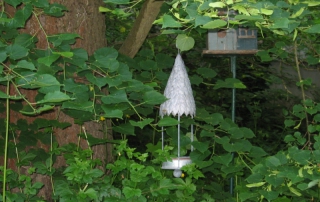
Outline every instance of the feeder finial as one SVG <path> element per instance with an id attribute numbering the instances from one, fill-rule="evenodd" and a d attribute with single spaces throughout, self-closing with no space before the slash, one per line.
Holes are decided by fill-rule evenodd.
<path id="1" fill-rule="evenodd" d="M 196 108 L 190 81 L 186 70 L 185 65 L 179 52 L 176 58 L 174 65 L 165 89 L 164 94 L 168 99 L 168 100 L 160 105 L 160 116 L 168 115 L 172 114 L 174 116 L 180 116 L 184 114 L 193 117 L 195 116 Z"/>

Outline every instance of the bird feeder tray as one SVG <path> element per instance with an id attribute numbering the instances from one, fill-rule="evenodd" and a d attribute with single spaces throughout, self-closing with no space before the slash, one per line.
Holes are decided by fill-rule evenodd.
<path id="1" fill-rule="evenodd" d="M 162 167 L 162 169 L 175 170 L 179 170 L 184 166 L 192 163 L 192 162 L 190 158 L 191 157 L 181 157 L 179 158 L 172 158 L 172 161 L 163 162 Z"/>
<path id="2" fill-rule="evenodd" d="M 203 54 L 208 55 L 252 55 L 257 53 L 257 30 L 248 28 L 236 28 L 238 29 L 216 30 L 209 30 L 207 37 L 207 50 L 203 50 Z"/>

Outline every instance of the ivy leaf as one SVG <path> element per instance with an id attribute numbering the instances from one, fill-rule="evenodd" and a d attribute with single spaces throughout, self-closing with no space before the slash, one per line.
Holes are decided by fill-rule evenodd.
<path id="1" fill-rule="evenodd" d="M 119 4 L 126 4 L 130 3 L 130 0 L 105 0 L 102 2 L 106 3 Z"/>
<path id="2" fill-rule="evenodd" d="M 217 75 L 216 71 L 212 70 L 214 69 L 208 68 L 197 68 L 196 72 L 204 78 L 213 78 Z"/>
<path id="3" fill-rule="evenodd" d="M 90 189 L 87 189 L 84 193 L 91 199 L 97 199 L 97 191 L 92 188 L 88 188 Z"/>
<path id="4" fill-rule="evenodd" d="M 309 28 L 305 30 L 305 32 L 313 34 L 320 33 L 320 24 L 315 24 L 317 25 L 313 25 Z"/>
<path id="5" fill-rule="evenodd" d="M 12 26 L 17 27 L 24 27 L 27 20 L 31 15 L 32 11 L 32 6 L 30 4 L 26 4 L 22 9 L 17 10 L 14 16 L 14 17 L 11 22 Z"/>
<path id="6" fill-rule="evenodd" d="M 171 117 L 166 117 L 162 118 L 158 123 L 159 128 L 160 127 L 171 126 L 177 125 L 179 122 L 178 120 Z"/>
<path id="7" fill-rule="evenodd" d="M 118 90 L 114 92 L 113 92 L 110 94 L 101 98 L 102 102 L 106 104 L 114 104 L 124 102 L 128 102 L 127 95 L 125 91 L 126 90 Z"/>
<path id="8" fill-rule="evenodd" d="M 63 56 L 61 57 L 65 57 L 69 58 L 73 57 L 73 52 L 53 52 L 53 54 Z"/>
<path id="9" fill-rule="evenodd" d="M 17 60 L 22 58 L 28 55 L 28 49 L 25 48 L 25 47 L 15 44 L 11 45 L 10 45 L 6 47 L 6 51 L 8 56 L 9 56 L 10 59 Z"/>
<path id="10" fill-rule="evenodd" d="M 142 97 L 145 103 L 151 105 L 160 104 L 166 101 L 168 99 L 165 96 L 160 93 L 156 91 L 148 91 L 147 93 L 146 91 Z"/>
<path id="11" fill-rule="evenodd" d="M 209 144 L 209 142 L 203 142 L 196 141 L 192 142 L 192 144 L 196 149 L 202 153 L 203 153 L 208 150 Z"/>
<path id="12" fill-rule="evenodd" d="M 52 4 L 51 4 L 43 10 L 45 14 L 56 17 L 60 17 L 64 15 L 64 12 L 62 11 L 67 11 L 67 8 L 64 6 L 60 4 L 54 3 Z"/>
<path id="13" fill-rule="evenodd" d="M 39 92 L 43 93 L 44 94 L 55 91 L 59 91 L 61 85 L 60 84 L 55 77 L 49 74 L 36 74 L 33 80 L 31 81 L 30 82 L 30 86 L 34 87 L 32 88 L 36 88 L 40 87 Z"/>
<path id="14" fill-rule="evenodd" d="M 142 129 L 145 128 L 143 127 L 149 124 L 155 120 L 151 118 L 146 118 L 148 119 L 144 119 L 143 121 L 138 121 L 138 122 L 131 120 L 129 121 L 131 125 L 139 127 Z"/>
<path id="15" fill-rule="evenodd" d="M 281 163 L 279 159 L 275 156 L 271 156 L 266 158 L 266 163 L 265 161 L 266 166 L 271 168 L 275 168 L 281 165 Z"/>
<path id="16" fill-rule="evenodd" d="M 22 0 L 5 0 L 5 2 L 16 8 L 18 5 L 22 3 Z"/>
<path id="17" fill-rule="evenodd" d="M 58 55 L 52 55 L 48 56 L 40 58 L 37 59 L 38 62 L 44 64 L 49 67 L 50 67 L 52 63 L 56 61 L 60 56 Z"/>
<path id="18" fill-rule="evenodd" d="M 178 28 L 183 26 L 171 16 L 166 14 L 164 14 L 163 19 L 162 29 L 165 28 L 169 27 L 173 27 Z"/>
<path id="19" fill-rule="evenodd" d="M 37 102 L 37 104 L 44 103 L 56 103 L 65 101 L 70 100 L 72 99 L 67 95 L 66 94 L 59 91 L 54 91 L 56 92 L 50 92 L 44 96 L 44 99 Z"/>
<path id="20" fill-rule="evenodd" d="M 123 115 L 123 111 L 114 107 L 115 106 L 110 106 L 102 105 L 102 108 L 105 114 L 101 115 L 106 118 L 118 118 L 122 119 Z"/>
<path id="21" fill-rule="evenodd" d="M 265 197 L 268 201 L 271 201 L 277 198 L 278 198 L 279 193 L 275 191 L 271 191 L 261 190 L 258 192 Z"/>
<path id="22" fill-rule="evenodd" d="M 228 24 L 227 23 L 225 20 L 216 19 L 218 20 L 214 20 L 203 25 L 202 28 L 205 29 L 214 29 L 223 27 Z"/>
<path id="23" fill-rule="evenodd" d="M 225 3 L 221 2 L 212 2 L 214 3 L 209 3 L 209 6 L 215 8 L 223 8 L 227 5 Z"/>
<path id="24" fill-rule="evenodd" d="M 257 52 L 257 56 L 259 56 L 261 58 L 262 62 L 265 62 L 273 60 L 272 59 L 270 56 L 268 51 L 262 50 L 263 51 L 259 51 Z"/>
<path id="25" fill-rule="evenodd" d="M 36 69 L 33 63 L 31 62 L 29 62 L 25 60 L 22 60 L 18 62 L 16 66 L 18 68 L 33 70 L 37 70 Z"/>
<path id="26" fill-rule="evenodd" d="M 283 29 L 288 28 L 289 24 L 289 19 L 287 18 L 277 18 L 274 23 L 269 27 L 272 29 Z"/>
<path id="27" fill-rule="evenodd" d="M 67 101 L 69 102 L 64 102 L 62 105 L 62 109 L 73 109 L 77 110 L 84 111 L 92 112 L 93 110 L 93 103 L 90 101 L 83 102 L 73 101 Z"/>
<path id="28" fill-rule="evenodd" d="M 1 52 L 0 53 L 0 62 L 2 62 L 6 60 L 7 59 L 7 55 L 6 51 L 1 50 L 3 51 Z M 3 71 L 0 72 L 1 74 L 2 72 Z M 3 67 L 2 68 L 3 70 Z"/>
<path id="29" fill-rule="evenodd" d="M 49 6 L 49 4 L 48 0 L 32 0 L 32 5 L 39 8 L 45 8 Z"/>
<path id="30" fill-rule="evenodd" d="M 127 199 L 131 198 L 135 196 L 140 197 L 141 195 L 141 191 L 140 189 L 136 189 L 129 187 L 125 186 L 127 187 L 124 187 L 123 192 L 126 198 Z"/>
<path id="31" fill-rule="evenodd" d="M 126 124 L 122 124 L 114 127 L 113 128 L 114 131 L 122 134 L 131 135 L 135 135 L 134 130 L 134 126 L 133 126 L 129 123 L 124 123 Z"/>
<path id="32" fill-rule="evenodd" d="M 213 161 L 220 164 L 227 166 L 229 165 L 229 164 L 233 159 L 233 155 L 231 153 L 227 153 L 227 154 L 216 156 L 213 157 Z"/>
<path id="33" fill-rule="evenodd" d="M 184 34 L 179 34 L 176 39 L 176 47 L 182 51 L 187 51 L 193 48 L 195 43 L 195 40 L 191 37 L 188 36 Z"/>
<path id="34" fill-rule="evenodd" d="M 210 17 L 206 16 L 197 16 L 195 19 L 195 27 L 199 27 L 198 26 L 206 24 L 212 21 L 212 19 Z"/>
<path id="35" fill-rule="evenodd" d="M 214 89 L 225 88 L 236 88 L 243 89 L 247 87 L 239 80 L 235 78 L 228 78 L 224 81 L 220 80 L 218 80 L 214 87 Z"/>

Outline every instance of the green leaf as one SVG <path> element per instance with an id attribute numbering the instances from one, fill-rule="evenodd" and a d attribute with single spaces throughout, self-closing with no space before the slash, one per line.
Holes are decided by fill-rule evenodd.
<path id="1" fill-rule="evenodd" d="M 216 156 L 214 156 L 212 160 L 217 163 L 227 166 L 228 166 L 233 159 L 233 155 L 231 153 L 227 153 L 227 154 Z"/>
<path id="2" fill-rule="evenodd" d="M 106 3 L 119 4 L 126 4 L 130 3 L 130 0 L 105 0 L 102 2 Z"/>
<path id="3" fill-rule="evenodd" d="M 182 27 L 182 25 L 171 16 L 166 14 L 164 14 L 162 18 L 163 18 L 162 30 L 163 28 L 172 27 L 176 27 L 174 28 Z"/>
<path id="4" fill-rule="evenodd" d="M 315 34 L 320 33 L 320 24 L 315 24 L 317 25 L 313 25 L 309 28 L 304 31 L 308 33 Z"/>
<path id="5" fill-rule="evenodd" d="M 277 187 L 281 185 L 283 182 L 284 184 L 285 179 L 284 177 L 280 177 L 275 175 L 269 175 L 265 176 L 265 178 L 266 182 L 270 184 L 275 187 Z"/>
<path id="6" fill-rule="evenodd" d="M 149 92 L 145 92 L 142 97 L 145 104 L 153 105 L 160 104 L 161 104 L 167 100 L 167 98 L 163 95 L 160 93 L 156 91 L 147 91 Z"/>
<path id="7" fill-rule="evenodd" d="M 265 197 L 268 201 L 271 201 L 277 198 L 278 198 L 279 193 L 275 191 L 271 191 L 261 190 L 258 192 Z"/>
<path id="8" fill-rule="evenodd" d="M 151 118 L 147 118 L 141 121 L 135 122 L 137 121 L 129 120 L 129 121 L 131 125 L 139 127 L 142 129 L 147 125 L 154 121 L 155 120 Z"/>
<path id="9" fill-rule="evenodd" d="M 61 34 L 57 34 L 49 36 L 48 37 L 49 42 L 50 42 L 56 47 L 60 46 L 63 42 L 68 42 L 66 43 L 71 44 L 75 43 L 75 39 L 81 37 L 77 34 L 71 33 L 59 33 Z"/>
<path id="10" fill-rule="evenodd" d="M 274 23 L 270 26 L 270 29 L 285 29 L 289 27 L 289 19 L 287 18 L 277 18 Z"/>
<path id="11" fill-rule="evenodd" d="M 21 9 L 17 9 L 15 13 L 14 17 L 11 22 L 11 25 L 15 27 L 24 27 L 26 22 L 30 17 L 32 13 L 32 9 L 33 9 L 31 4 L 25 4 L 23 8 Z"/>
<path id="12" fill-rule="evenodd" d="M 25 60 L 22 60 L 18 62 L 16 66 L 18 68 L 26 69 L 31 70 L 36 70 L 36 69 L 33 63 L 31 62 L 29 62 Z"/>
<path id="13" fill-rule="evenodd" d="M 25 48 L 25 47 L 15 44 L 11 45 L 10 45 L 6 47 L 6 51 L 8 56 L 9 56 L 10 59 L 17 60 L 27 56 L 28 54 L 28 49 Z"/>
<path id="14" fill-rule="evenodd" d="M 92 74 L 86 74 L 85 76 L 88 80 L 89 81 L 93 84 L 99 87 L 99 89 L 100 89 L 108 83 L 108 82 L 107 78 L 103 77 L 97 77 Z"/>
<path id="15" fill-rule="evenodd" d="M 133 126 L 129 123 L 124 123 L 126 124 L 122 124 L 114 127 L 113 128 L 114 131 L 122 134 L 131 135 L 135 135 L 134 130 L 134 126 Z"/>
<path id="16" fill-rule="evenodd" d="M 196 72 L 204 78 L 213 78 L 217 75 L 216 71 L 212 70 L 214 69 L 208 68 L 203 68 L 199 67 L 201 68 L 197 68 Z"/>
<path id="17" fill-rule="evenodd" d="M 227 25 L 227 22 L 224 20 L 216 19 L 218 20 L 214 20 L 207 23 L 202 26 L 203 29 L 214 29 L 223 27 Z"/>
<path id="18" fill-rule="evenodd" d="M 267 153 L 261 148 L 256 146 L 252 146 L 252 147 L 249 154 L 250 157 L 257 158 L 262 157 L 267 155 Z"/>
<path id="19" fill-rule="evenodd" d="M 19 34 L 16 38 L 15 37 L 14 44 L 20 45 L 26 48 L 31 48 L 35 47 L 35 43 L 37 42 L 37 38 L 32 36 L 32 35 L 24 33 Z"/>
<path id="20" fill-rule="evenodd" d="M 56 17 L 60 17 L 64 15 L 64 11 L 67 11 L 67 8 L 64 6 L 60 4 L 54 3 L 52 4 L 51 4 L 43 10 L 45 14 Z"/>
<path id="21" fill-rule="evenodd" d="M 162 118 L 158 123 L 159 128 L 160 127 L 173 126 L 178 124 L 179 123 L 178 120 L 170 117 L 166 117 Z"/>
<path id="22" fill-rule="evenodd" d="M 142 192 L 141 191 L 140 189 L 136 189 L 129 187 L 128 188 L 127 186 L 123 188 L 123 192 L 126 198 L 126 199 L 133 198 L 135 196 L 140 197 Z"/>
<path id="23" fill-rule="evenodd" d="M 200 137 L 211 137 L 215 136 L 215 132 L 204 130 L 202 130 L 200 134 Z"/>
<path id="24" fill-rule="evenodd" d="M 118 90 L 114 92 L 113 92 L 106 96 L 103 96 L 101 99 L 103 103 L 108 104 L 114 104 L 124 102 L 128 102 L 127 95 L 125 91 L 126 90 Z"/>
<path id="25" fill-rule="evenodd" d="M 99 6 L 99 12 L 111 12 L 112 10 L 106 7 Z"/>
<path id="26" fill-rule="evenodd" d="M 59 91 L 60 89 L 61 84 L 57 81 L 56 77 L 53 76 L 49 74 L 36 74 L 33 80 L 30 81 L 30 86 L 34 87 L 32 88 L 36 88 L 40 87 L 39 92 L 40 92 L 44 94 L 55 91 Z"/>
<path id="27" fill-rule="evenodd" d="M 271 157 L 267 157 L 265 161 L 266 166 L 271 168 L 275 168 L 281 165 L 281 163 L 279 159 L 275 156 L 269 156 Z"/>
<path id="28" fill-rule="evenodd" d="M 22 0 L 5 0 L 5 2 L 16 8 L 20 3 L 21 5 Z"/>
<path id="29" fill-rule="evenodd" d="M 92 188 L 88 188 L 90 189 L 87 189 L 84 193 L 91 199 L 97 199 L 98 192 Z"/>
<path id="30" fill-rule="evenodd" d="M 4 62 L 7 58 L 7 53 L 6 52 L 2 50 L 2 52 L 0 52 L 0 62 Z M 3 68 L 3 67 L 2 66 L 2 68 Z"/>
<path id="31" fill-rule="evenodd" d="M 237 152 L 246 151 L 250 151 L 252 146 L 250 142 L 246 140 L 240 139 L 241 140 L 237 140 L 237 142 L 229 143 L 227 142 L 222 144 L 223 147 L 226 151 L 231 152 Z"/>
<path id="32" fill-rule="evenodd" d="M 44 99 L 37 102 L 37 104 L 46 103 L 54 103 L 61 102 L 69 100 L 71 100 L 71 98 L 67 95 L 66 94 L 59 91 L 54 91 L 56 92 L 50 92 L 44 96 Z"/>
<path id="33" fill-rule="evenodd" d="M 102 105 L 102 108 L 105 114 L 102 115 L 103 117 L 108 118 L 118 118 L 122 119 L 123 115 L 123 111 L 119 109 L 114 108 L 116 107 L 110 106 Z"/>
<path id="34" fill-rule="evenodd" d="M 235 18 L 237 20 L 242 20 L 257 21 L 264 21 L 264 19 L 262 15 L 236 15 Z"/>
<path id="35" fill-rule="evenodd" d="M 213 3 L 209 3 L 209 6 L 215 8 L 223 8 L 227 5 L 225 3 L 221 2 L 215 2 Z"/>
<path id="36" fill-rule="evenodd" d="M 92 112 L 94 108 L 93 103 L 92 101 L 78 102 L 80 101 L 67 101 L 62 104 L 62 109 L 73 109 L 81 111 L 85 111 Z"/>
<path id="37" fill-rule="evenodd" d="M 32 0 L 32 5 L 34 5 L 36 7 L 41 8 L 45 8 L 49 6 L 49 4 L 48 0 Z"/>
<path id="38" fill-rule="evenodd" d="M 209 17 L 207 16 L 197 16 L 195 19 L 195 27 L 197 27 L 201 25 L 207 24 L 209 22 L 213 20 Z"/>
<path id="39" fill-rule="evenodd" d="M 203 142 L 195 141 L 193 142 L 192 143 L 192 144 L 194 147 L 195 148 L 202 153 L 203 153 L 208 150 L 209 144 L 209 142 Z"/>
<path id="40" fill-rule="evenodd" d="M 73 57 L 73 52 L 53 52 L 53 54 L 63 56 L 61 57 L 65 57 L 69 58 Z"/>
<path id="41" fill-rule="evenodd" d="M 60 56 L 61 55 L 52 55 L 48 56 L 40 58 L 37 59 L 38 62 L 43 64 L 49 67 L 50 67 L 52 63 L 56 61 Z"/>
<path id="42" fill-rule="evenodd" d="M 224 81 L 220 80 L 218 80 L 214 87 L 214 89 L 225 88 L 236 88 L 243 89 L 247 87 L 238 79 L 234 78 L 228 78 Z"/>
<path id="43" fill-rule="evenodd" d="M 246 192 L 241 192 L 239 195 L 240 200 L 243 201 L 247 201 L 247 199 L 257 198 L 259 196 L 258 193 Z"/>
<path id="44" fill-rule="evenodd" d="M 184 34 L 179 34 L 176 39 L 176 47 L 182 51 L 187 51 L 193 48 L 195 43 L 194 39 L 193 38 L 188 36 Z"/>

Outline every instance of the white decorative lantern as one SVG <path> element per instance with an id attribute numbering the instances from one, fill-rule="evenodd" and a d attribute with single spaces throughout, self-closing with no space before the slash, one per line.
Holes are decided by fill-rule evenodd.
<path id="1" fill-rule="evenodd" d="M 163 118 L 164 115 L 168 115 L 178 116 L 178 122 L 179 120 L 178 129 L 178 154 L 177 158 L 173 158 L 172 161 L 167 161 L 162 164 L 162 169 L 170 169 L 174 170 L 174 177 L 181 177 L 181 167 L 188 164 L 192 162 L 190 158 L 186 156 L 182 157 L 180 155 L 180 118 L 184 113 L 187 117 L 189 115 L 193 118 L 196 112 L 196 108 L 190 81 L 183 61 L 181 56 L 179 52 L 175 60 L 174 66 L 171 73 L 164 92 L 164 96 L 169 99 L 160 106 L 160 116 Z M 162 150 L 164 147 L 164 137 L 163 126 L 162 129 Z M 193 125 L 191 125 L 191 141 L 193 141 Z M 191 151 L 193 148 L 191 145 Z"/>

